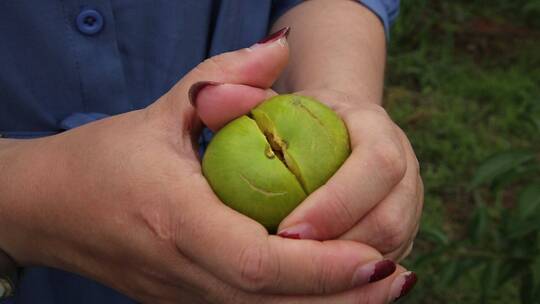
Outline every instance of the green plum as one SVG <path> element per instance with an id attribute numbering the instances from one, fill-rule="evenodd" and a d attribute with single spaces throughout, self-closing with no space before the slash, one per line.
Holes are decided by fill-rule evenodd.
<path id="1" fill-rule="evenodd" d="M 276 96 L 262 103 L 252 110 L 250 114 L 239 117 L 222 128 L 213 138 L 204 155 L 202 163 L 203 173 L 216 194 L 225 204 L 257 221 L 266 227 L 269 232 L 275 232 L 280 222 L 311 193 L 326 182 L 342 164 L 350 153 L 350 148 L 348 132 L 344 123 L 338 115 L 325 105 L 311 98 L 290 94 Z"/>

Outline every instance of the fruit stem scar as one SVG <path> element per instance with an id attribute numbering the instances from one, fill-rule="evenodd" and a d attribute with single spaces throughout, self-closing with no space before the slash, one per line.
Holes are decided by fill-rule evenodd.
<path id="1" fill-rule="evenodd" d="M 246 182 L 251 189 L 262 194 L 266 196 L 272 197 L 275 196 L 279 196 L 287 194 L 289 192 L 273 192 L 262 189 L 256 186 L 247 178 L 242 174 L 240 172 L 240 176 L 242 180 Z"/>

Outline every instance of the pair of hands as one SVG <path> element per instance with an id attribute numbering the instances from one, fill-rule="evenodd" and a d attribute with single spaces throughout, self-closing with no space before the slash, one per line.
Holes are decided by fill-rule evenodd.
<path id="1" fill-rule="evenodd" d="M 0 215 L 7 228 L 0 231 L 0 246 L 23 265 L 46 265 L 78 273 L 96 279 L 144 303 L 386 303 L 403 295 L 414 284 L 415 276 L 387 259 L 399 260 L 409 253 L 417 229 L 422 205 L 422 185 L 415 156 L 407 138 L 379 105 L 357 101 L 359 97 L 324 89 L 298 92 L 326 102 L 344 119 L 351 137 L 352 154 L 332 178 L 309 197 L 281 223 L 279 230 L 282 236 L 298 236 L 301 240 L 271 235 L 259 224 L 222 204 L 211 190 L 201 172 L 196 143 L 203 122 L 215 130 L 275 93 L 269 89 L 287 63 L 288 48 L 284 38 L 208 59 L 190 72 L 167 93 L 147 108 L 106 119 L 48 138 L 13 142 L 0 156 L 17 155 L 3 165 L 0 184 L 15 184 L 1 195 L 11 213 Z M 188 102 L 188 92 L 194 83 L 208 80 L 223 83 L 190 91 L 194 106 Z"/>

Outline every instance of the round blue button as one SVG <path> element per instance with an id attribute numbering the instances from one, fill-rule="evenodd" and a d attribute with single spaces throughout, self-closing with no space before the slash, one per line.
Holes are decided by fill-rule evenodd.
<path id="1" fill-rule="evenodd" d="M 94 35 L 102 30 L 104 24 L 104 20 L 102 16 L 98 11 L 91 9 L 86 9 L 82 11 L 79 14 L 76 19 L 76 24 L 79 31 L 84 34 L 89 35 Z"/>

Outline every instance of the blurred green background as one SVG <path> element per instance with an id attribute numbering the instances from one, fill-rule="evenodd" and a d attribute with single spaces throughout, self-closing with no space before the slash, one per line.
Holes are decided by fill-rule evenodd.
<path id="1" fill-rule="evenodd" d="M 420 161 L 425 185 L 425 205 L 421 228 L 413 253 L 404 263 L 418 274 L 420 280 L 414 291 L 402 302 L 410 303 L 540 303 L 540 1 L 466 1 L 404 0 L 401 4 L 401 14 L 391 33 L 385 102 L 393 118 L 408 133 Z"/>

